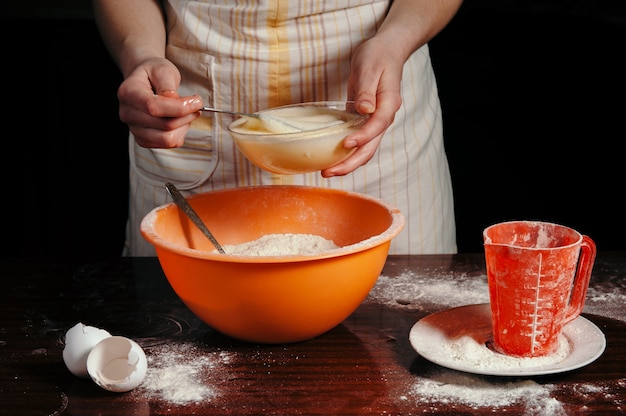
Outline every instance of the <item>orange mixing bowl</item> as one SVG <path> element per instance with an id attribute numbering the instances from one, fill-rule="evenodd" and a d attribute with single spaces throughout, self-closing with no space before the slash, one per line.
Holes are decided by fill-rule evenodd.
<path id="1" fill-rule="evenodd" d="M 359 306 L 374 285 L 386 260 L 391 240 L 404 228 L 404 218 L 400 211 L 376 199 L 356 193 L 323 188 L 285 185 L 235 188 L 193 195 L 187 199 L 222 246 L 239 244 L 255 240 L 264 235 L 281 233 L 314 234 L 333 241 L 342 248 L 313 255 L 251 256 L 220 254 L 194 224 L 172 203 L 156 208 L 146 215 L 141 224 L 142 235 L 155 247 L 162 268 L 172 288 L 191 311 L 212 328 L 237 339 L 259 343 L 289 343 L 313 338 L 337 326 Z"/>

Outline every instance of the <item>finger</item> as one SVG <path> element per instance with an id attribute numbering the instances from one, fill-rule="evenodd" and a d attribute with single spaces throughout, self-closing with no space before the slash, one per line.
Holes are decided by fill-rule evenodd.
<path id="1" fill-rule="evenodd" d="M 199 111 L 194 111 L 182 110 L 178 108 L 171 109 L 169 104 L 159 104 L 153 103 L 153 107 L 148 110 L 139 109 L 128 105 L 121 105 L 119 111 L 119 119 L 130 126 L 142 126 L 148 128 L 162 130 L 170 130 L 175 129 L 190 123 L 200 116 Z M 176 114 L 182 114 L 188 113 L 177 117 Z M 173 106 L 178 107 L 178 104 L 173 104 Z"/>
<path id="2" fill-rule="evenodd" d="M 374 156 L 383 136 L 379 136 L 368 142 L 363 146 L 359 147 L 348 159 L 332 167 L 326 169 L 321 172 L 322 176 L 327 178 L 337 176 L 343 176 L 353 171 L 369 162 Z"/>
<path id="3" fill-rule="evenodd" d="M 163 130 L 147 128 L 138 126 L 130 128 L 130 130 L 134 137 L 138 145 L 148 148 L 160 148 L 165 149 L 176 148 L 182 146 L 184 142 L 186 134 L 189 128 L 187 124 L 176 129 L 170 130 Z"/>
<path id="4" fill-rule="evenodd" d="M 122 112 L 130 112 L 130 108 L 142 111 L 154 117 L 181 117 L 197 111 L 202 107 L 202 99 L 196 95 L 180 97 L 174 88 L 178 78 L 178 71 L 167 66 L 159 66 L 160 71 L 156 69 L 151 72 L 139 70 L 132 73 L 127 79 L 123 81 L 118 90 L 118 98 Z M 132 121 L 131 114 L 124 116 Z M 160 76 L 155 76 L 154 73 L 160 73 Z"/>
<path id="5" fill-rule="evenodd" d="M 202 108 L 203 104 L 202 100 L 199 96 L 195 95 L 183 97 L 168 97 L 160 95 L 154 95 L 148 98 L 145 104 L 146 112 L 154 117 L 183 117 L 197 112 Z"/>
<path id="6" fill-rule="evenodd" d="M 393 121 L 396 113 L 386 113 L 378 110 L 373 114 L 372 114 L 364 125 L 360 128 L 346 137 L 343 143 L 345 148 L 363 147 L 369 142 L 382 135 Z"/>

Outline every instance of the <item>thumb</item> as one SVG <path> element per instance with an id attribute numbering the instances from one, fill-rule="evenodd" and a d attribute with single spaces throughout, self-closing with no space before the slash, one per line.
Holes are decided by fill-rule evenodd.
<path id="1" fill-rule="evenodd" d="M 157 95 L 170 98 L 177 98 L 180 96 L 179 95 L 175 90 L 171 89 L 163 89 L 163 90 L 156 91 Z"/>
<path id="2" fill-rule="evenodd" d="M 177 92 L 181 78 L 180 72 L 174 64 L 167 60 L 161 60 L 159 63 L 151 68 L 149 75 L 150 82 L 156 94 L 162 96 L 170 98 L 177 98 L 180 96 Z"/>

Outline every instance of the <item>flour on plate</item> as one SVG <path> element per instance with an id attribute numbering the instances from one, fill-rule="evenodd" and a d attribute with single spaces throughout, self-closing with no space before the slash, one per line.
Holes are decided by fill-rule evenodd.
<path id="1" fill-rule="evenodd" d="M 297 255 L 312 255 L 339 248 L 334 242 L 317 235 L 309 234 L 283 233 L 285 234 L 268 234 L 252 241 L 234 245 L 224 245 L 223 248 L 226 253 L 230 255 L 255 256 L 274 256 Z"/>
<path id="2" fill-rule="evenodd" d="M 479 332 L 449 340 L 445 343 L 441 345 L 441 352 L 445 357 L 441 358 L 446 360 L 461 363 L 470 367 L 495 370 L 536 367 L 551 365 L 558 363 L 565 359 L 571 352 L 571 346 L 566 337 L 560 335 L 558 347 L 556 353 L 541 357 L 514 357 L 498 353 L 487 347 L 485 340 L 490 337 L 491 331 L 489 327 L 489 331 Z"/>

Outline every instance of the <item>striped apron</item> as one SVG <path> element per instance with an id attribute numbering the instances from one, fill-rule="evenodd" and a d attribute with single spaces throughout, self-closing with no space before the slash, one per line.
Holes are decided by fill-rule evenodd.
<path id="1" fill-rule="evenodd" d="M 183 147 L 175 149 L 150 149 L 139 147 L 130 136 L 130 203 L 126 255 L 154 256 L 154 250 L 139 233 L 140 220 L 154 207 L 170 202 L 163 183 L 170 181 L 187 194 L 251 185 L 288 184 L 336 188 L 363 193 L 380 199 L 400 209 L 406 217 L 406 227 L 391 243 L 390 254 L 456 253 L 455 225 L 451 180 L 443 142 L 441 109 L 427 44 L 411 56 L 404 66 L 402 88 L 403 103 L 372 161 L 344 177 L 322 178 L 319 172 L 295 175 L 280 175 L 266 172 L 249 163 L 237 149 L 225 128 L 233 119 L 225 114 L 206 114 L 193 123 Z M 346 99 L 351 54 L 358 45 L 375 34 L 389 7 L 390 1 L 372 0 L 292 0 L 171 0 L 165 3 L 168 34 L 167 56 L 182 72 L 180 96 L 199 94 L 207 106 L 249 112 L 299 102 Z"/>

